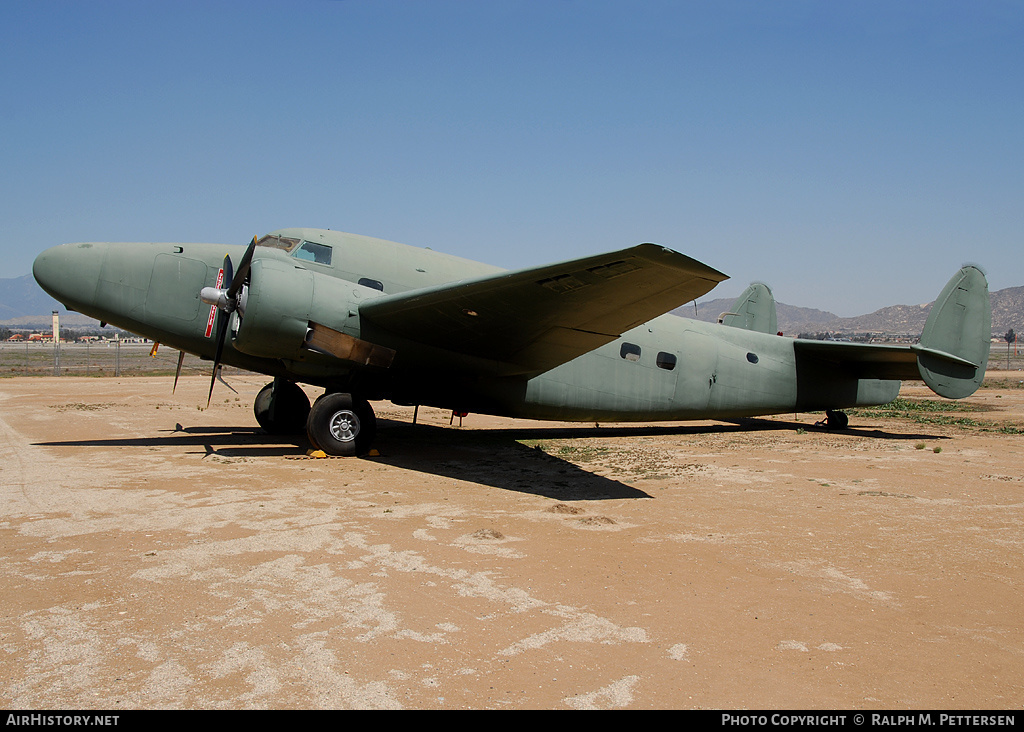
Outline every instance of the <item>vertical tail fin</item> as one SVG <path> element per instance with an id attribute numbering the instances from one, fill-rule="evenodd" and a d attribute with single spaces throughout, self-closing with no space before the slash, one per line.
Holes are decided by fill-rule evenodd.
<path id="1" fill-rule="evenodd" d="M 991 308 L 986 277 L 978 267 L 967 265 L 960 269 L 949 281 L 934 304 L 928 318 L 919 344 L 913 348 L 918 352 L 918 367 L 921 377 L 932 390 L 943 397 L 960 398 L 971 395 L 983 381 L 991 343 Z"/>
<path id="2" fill-rule="evenodd" d="M 762 283 L 752 283 L 733 304 L 730 312 L 721 314 L 718 320 L 720 324 L 774 335 L 777 331 L 777 320 L 775 300 L 769 287 Z"/>

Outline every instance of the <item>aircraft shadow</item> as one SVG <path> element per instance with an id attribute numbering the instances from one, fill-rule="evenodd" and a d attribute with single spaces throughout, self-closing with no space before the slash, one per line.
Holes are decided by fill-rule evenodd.
<path id="1" fill-rule="evenodd" d="M 491 486 L 504 490 L 541 496 L 564 501 L 635 498 L 652 498 L 648 493 L 614 479 L 596 474 L 534 446 L 522 444 L 528 430 L 503 429 L 493 430 L 461 430 L 429 425 L 379 420 L 377 445 L 380 455 L 371 459 L 377 462 L 408 470 Z"/>
<path id="2" fill-rule="evenodd" d="M 590 437 L 677 436 L 779 431 L 794 432 L 801 429 L 810 432 L 867 437 L 874 439 L 899 440 L 933 440 L 950 439 L 944 435 L 917 433 L 891 432 L 874 425 L 855 425 L 843 430 L 831 430 L 822 426 L 804 423 L 754 418 L 747 418 L 740 420 L 728 421 L 707 425 L 693 425 L 681 424 L 633 426 L 620 424 L 610 427 L 595 427 L 590 425 L 549 427 L 501 428 L 486 430 L 489 435 L 514 435 L 518 439 L 534 440 L 551 439 L 584 439 Z"/>
<path id="3" fill-rule="evenodd" d="M 116 438 L 39 442 L 33 444 L 43 447 L 123 447 L 154 448 L 180 446 L 203 448 L 188 454 L 219 455 L 225 457 L 259 457 L 292 456 L 303 453 L 308 447 L 305 437 L 293 436 L 270 435 L 257 428 L 203 427 L 160 430 L 167 435 L 130 438 Z"/>
<path id="4" fill-rule="evenodd" d="M 365 459 L 403 469 L 567 501 L 618 498 L 651 498 L 647 493 L 618 481 L 591 473 L 569 462 L 517 442 L 517 430 L 459 430 L 380 419 L 378 423 L 377 455 Z M 296 457 L 304 455 L 310 446 L 305 437 L 270 435 L 256 428 L 212 427 L 183 427 L 179 424 L 157 436 L 38 442 L 41 447 L 145 448 L 196 447 L 187 454 L 200 454 L 204 457 L 242 458 Z"/>
<path id="5" fill-rule="evenodd" d="M 463 430 L 446 427 L 378 419 L 377 454 L 367 460 L 404 469 L 563 501 L 635 498 L 652 498 L 650 494 L 617 480 L 591 472 L 528 443 L 547 440 L 580 439 L 604 437 L 677 436 L 771 431 L 826 430 L 801 423 L 754 419 L 708 425 L 687 425 L 594 427 L 590 425 Z M 270 435 L 257 428 L 184 426 L 178 424 L 156 436 L 40 442 L 34 444 L 44 447 L 116 447 L 133 448 L 196 447 L 188 453 L 233 458 L 295 457 L 304 454 L 309 447 L 306 437 Z M 901 440 L 945 439 L 938 435 L 891 433 L 874 426 L 861 426 L 837 432 L 874 438 Z"/>
<path id="6" fill-rule="evenodd" d="M 610 498 L 652 498 L 650 494 L 614 479 L 593 473 L 540 448 L 543 441 L 608 437 L 673 436 L 751 432 L 810 430 L 828 432 L 825 428 L 775 420 L 747 419 L 739 422 L 708 425 L 675 425 L 594 427 L 590 425 L 461 430 L 445 427 L 379 419 L 377 442 L 381 455 L 372 460 L 397 467 L 565 501 Z M 883 439 L 905 440 L 944 439 L 933 435 L 893 433 L 872 426 L 851 428 L 836 433 Z"/>
<path id="7" fill-rule="evenodd" d="M 851 424 L 847 429 L 833 430 L 818 424 L 809 424 L 792 421 L 772 420 L 757 418 L 746 418 L 729 422 L 729 426 L 734 426 L 740 431 L 766 431 L 773 430 L 796 431 L 801 429 L 819 433 L 830 433 L 840 435 L 847 435 L 889 440 L 946 440 L 948 436 L 935 434 L 896 432 L 888 431 L 877 425 L 859 424 Z M 723 431 L 724 426 L 708 430 L 712 432 Z"/>

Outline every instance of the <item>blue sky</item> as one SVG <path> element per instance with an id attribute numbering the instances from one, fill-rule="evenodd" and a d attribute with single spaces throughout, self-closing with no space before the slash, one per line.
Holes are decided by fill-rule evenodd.
<path id="1" fill-rule="evenodd" d="M 67 2 L 8 0 L 0 4 L 0 223 L 0 278 L 26 275 L 37 252 L 69 241 L 193 241 L 239 243 L 276 228 L 314 225 L 376 236 L 516 268 L 654 241 L 700 259 L 733 277 L 708 296 L 735 296 L 754 279 L 769 283 L 780 301 L 854 316 L 891 304 L 928 302 L 964 261 L 983 265 L 993 290 L 1024 284 L 1024 8 L 1021 2 L 652 1 L 366 0 Z"/>

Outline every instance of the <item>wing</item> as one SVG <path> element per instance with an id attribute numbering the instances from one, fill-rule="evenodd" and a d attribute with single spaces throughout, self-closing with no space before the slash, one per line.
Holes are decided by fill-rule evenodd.
<path id="1" fill-rule="evenodd" d="M 642 244 L 631 248 L 547 266 L 500 273 L 379 298 L 361 305 L 359 311 L 364 337 L 389 346 L 390 336 L 474 357 L 503 362 L 506 373 L 541 373 L 617 338 L 624 332 L 710 291 L 727 276 L 693 259 L 654 244 Z"/>

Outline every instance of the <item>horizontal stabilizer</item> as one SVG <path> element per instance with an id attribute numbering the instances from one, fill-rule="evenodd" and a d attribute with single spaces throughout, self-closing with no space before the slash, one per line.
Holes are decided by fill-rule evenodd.
<path id="1" fill-rule="evenodd" d="M 965 367 L 973 370 L 977 368 L 977 365 L 968 360 L 947 352 L 937 350 L 924 347 L 919 344 L 915 344 L 910 347 L 919 357 L 923 356 L 940 362 L 944 362 L 954 366 Z"/>
<path id="2" fill-rule="evenodd" d="M 932 307 L 919 343 L 911 346 L 806 340 L 798 339 L 793 343 L 797 356 L 821 362 L 848 377 L 860 379 L 908 380 L 922 379 L 936 394 L 949 398 L 962 398 L 974 393 L 984 378 L 991 340 L 991 309 L 985 276 L 977 267 L 967 266 L 957 272 L 947 284 Z"/>
<path id="3" fill-rule="evenodd" d="M 920 379 L 917 368 L 917 356 L 910 346 L 882 344 L 865 344 L 849 342 L 796 339 L 793 344 L 798 357 L 809 357 L 827 365 L 837 372 L 847 377 L 859 379 L 911 380 Z"/>

